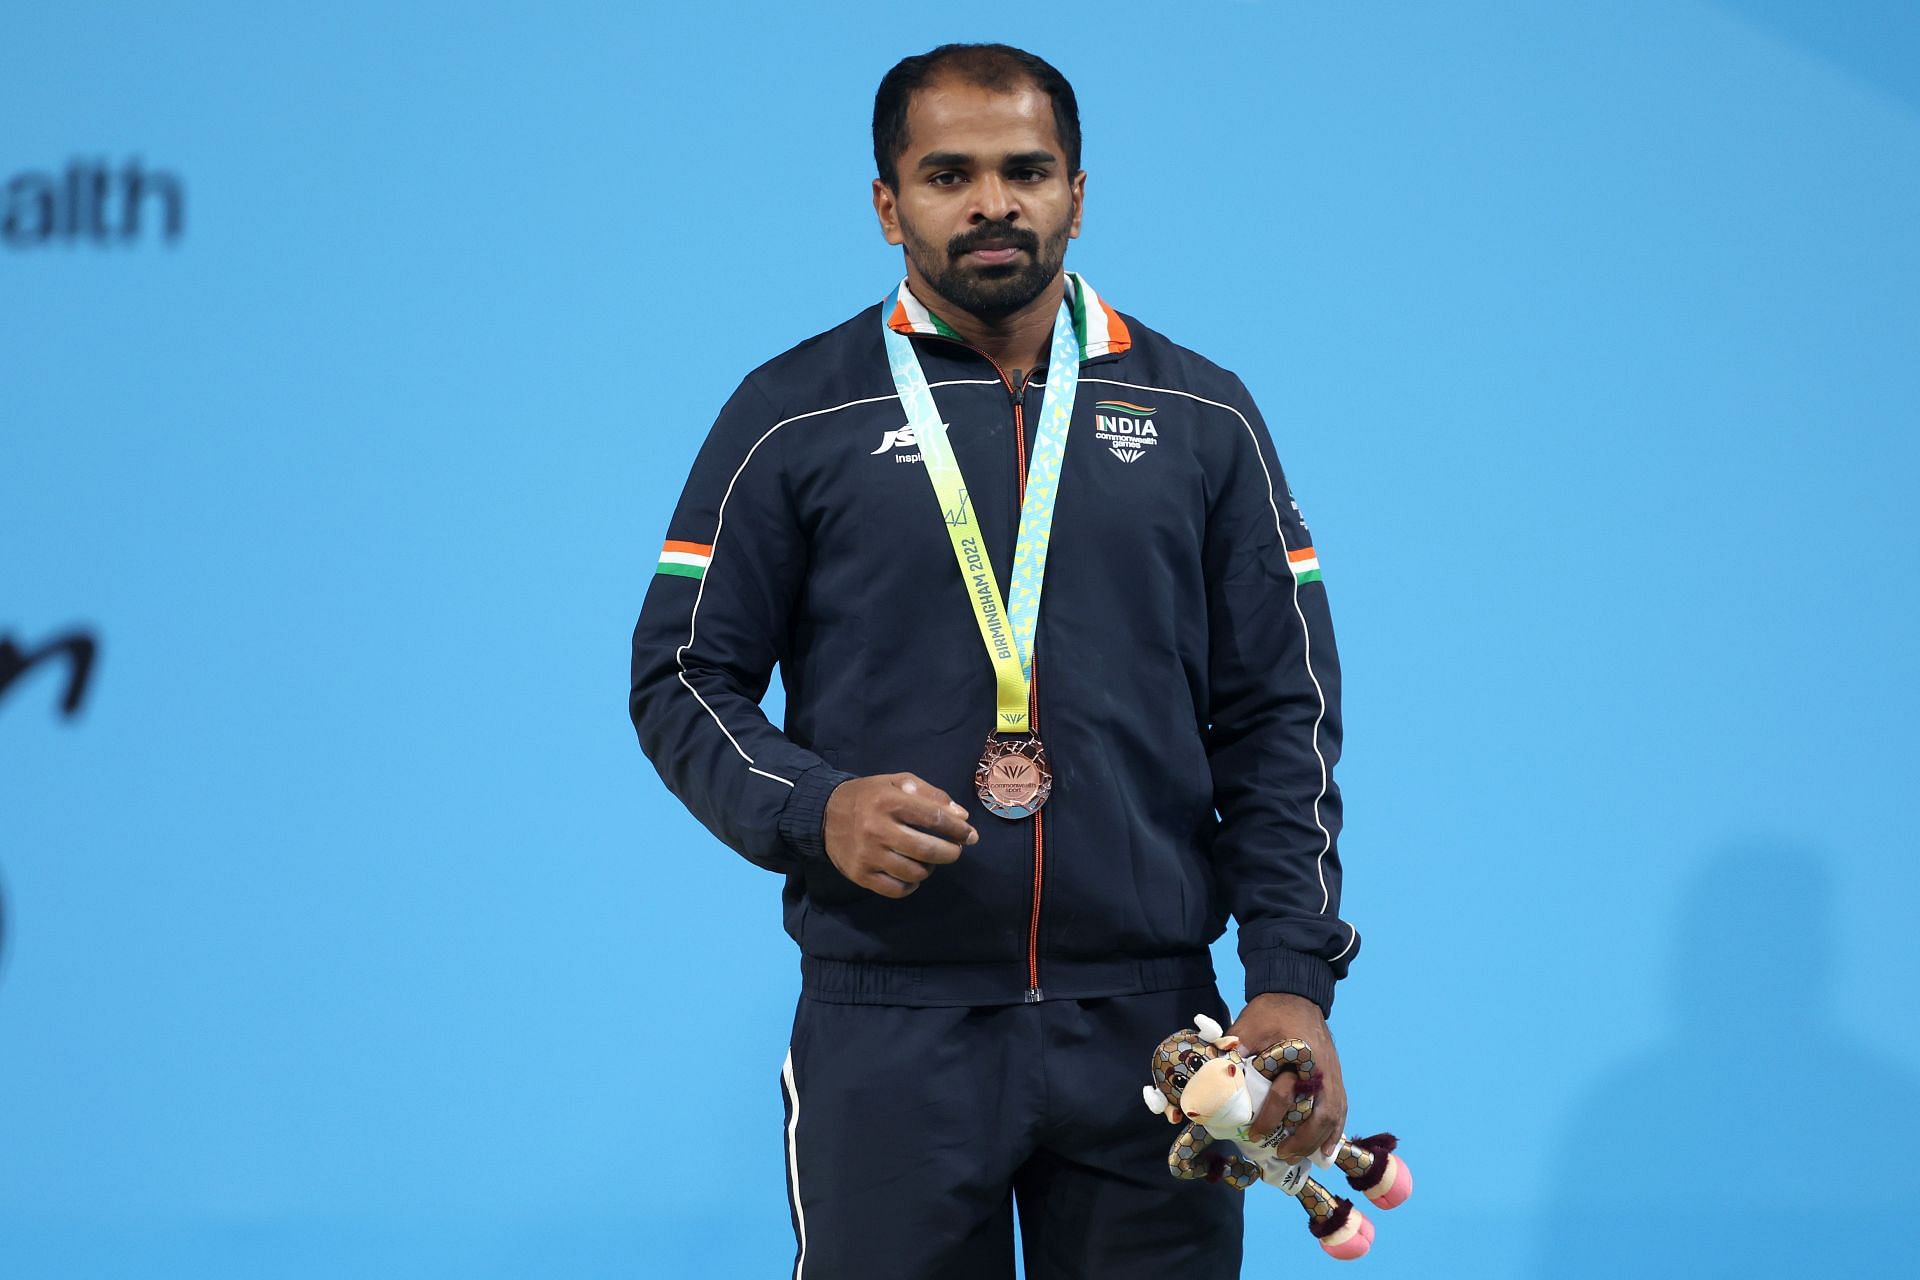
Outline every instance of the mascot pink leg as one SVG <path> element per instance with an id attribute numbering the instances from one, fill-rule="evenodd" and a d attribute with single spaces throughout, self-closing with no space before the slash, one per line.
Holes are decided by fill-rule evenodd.
<path id="1" fill-rule="evenodd" d="M 1318 1087 L 1310 1046 L 1299 1040 L 1284 1041 L 1250 1056 L 1210 1018 L 1197 1017 L 1195 1027 L 1172 1034 L 1155 1049 L 1150 1069 L 1155 1082 L 1143 1091 L 1148 1106 L 1182 1128 L 1169 1154 L 1169 1167 L 1176 1177 L 1221 1181 L 1241 1191 L 1262 1180 L 1298 1199 L 1309 1218 L 1309 1228 L 1327 1254 L 1343 1261 L 1358 1258 L 1368 1252 L 1375 1233 L 1372 1223 L 1347 1199 L 1333 1196 L 1308 1174 L 1310 1161 L 1289 1162 L 1274 1154 L 1274 1148 L 1310 1117 Z M 1395 1153 L 1397 1141 L 1390 1133 L 1359 1139 L 1342 1138 L 1330 1158 L 1317 1154 L 1311 1164 L 1339 1168 L 1353 1188 L 1381 1209 L 1394 1209 L 1411 1195 L 1413 1175 Z M 1296 1098 L 1281 1127 L 1263 1141 L 1255 1142 L 1246 1134 L 1275 1080 L 1285 1072 L 1297 1076 Z M 1208 1149 L 1217 1143 L 1239 1149 L 1234 1156 Z"/>

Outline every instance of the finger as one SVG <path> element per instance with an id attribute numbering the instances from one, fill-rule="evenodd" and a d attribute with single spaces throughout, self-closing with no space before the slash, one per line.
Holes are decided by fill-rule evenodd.
<path id="1" fill-rule="evenodd" d="M 957 861 L 963 851 L 962 845 L 904 826 L 896 826 L 884 843 L 889 850 L 921 863 L 943 865 Z"/>
<path id="2" fill-rule="evenodd" d="M 959 845 L 971 844 L 978 837 L 975 829 L 967 822 L 965 811 L 958 806 L 950 803 L 937 804 L 902 794 L 891 808 L 889 816 L 899 823 L 940 836 Z"/>
<path id="3" fill-rule="evenodd" d="M 979 837 L 977 829 L 967 821 L 964 811 L 955 806 L 925 815 L 926 821 L 916 821 L 910 824 L 963 847 L 977 843 Z"/>
<path id="4" fill-rule="evenodd" d="M 1262 1141 L 1285 1124 L 1288 1111 L 1292 1109 L 1295 1095 L 1293 1075 L 1284 1074 L 1273 1082 L 1266 1099 L 1256 1114 L 1254 1121 L 1249 1127 L 1249 1137 L 1257 1141 Z"/>
<path id="5" fill-rule="evenodd" d="M 903 795 L 915 802 L 911 807 L 897 809 L 894 816 L 902 822 L 943 835 L 962 845 L 977 842 L 978 834 L 967 822 L 967 810 L 955 801 L 943 790 L 911 774 L 896 775 L 896 785 Z"/>
<path id="6" fill-rule="evenodd" d="M 1305 1159 L 1325 1146 L 1330 1137 L 1336 1138 L 1344 1121 L 1345 1099 L 1337 1084 L 1324 1083 L 1315 1096 L 1311 1113 L 1299 1126 L 1298 1131 L 1276 1148 L 1276 1152 L 1291 1160 Z"/>
<path id="7" fill-rule="evenodd" d="M 936 821 L 929 812 L 920 807 L 905 811 L 892 807 L 881 809 L 872 814 L 864 826 L 864 835 L 880 847 L 894 849 L 922 861 L 939 863 L 955 861 L 963 848 L 978 838 L 971 827 L 948 816 L 941 817 Z M 925 825 L 946 828 L 940 833 L 929 832 L 905 820 L 907 813 L 917 814 Z"/>
<path id="8" fill-rule="evenodd" d="M 1296 1133 L 1276 1147 L 1276 1153 L 1285 1159 L 1296 1161 L 1308 1158 L 1313 1153 L 1323 1147 L 1329 1134 L 1334 1131 L 1336 1117 L 1329 1111 L 1316 1106 L 1314 1111 L 1300 1126 Z"/>
<path id="9" fill-rule="evenodd" d="M 868 873 L 862 880 L 863 885 L 878 895 L 896 900 L 907 897 L 918 887 L 918 883 L 908 883 L 884 872 L 874 871 Z"/>
<path id="10" fill-rule="evenodd" d="M 883 850 L 875 869 L 878 874 L 883 874 L 910 885 L 916 885 L 932 874 L 932 869 L 924 863 L 905 856 L 896 849 Z"/>
<path id="11" fill-rule="evenodd" d="M 930 834 L 950 842 L 958 847 L 972 844 L 977 838 L 977 831 L 962 817 L 956 816 L 953 809 L 938 810 L 928 809 L 923 806 L 914 806 L 895 810 L 894 820 L 903 826 Z"/>

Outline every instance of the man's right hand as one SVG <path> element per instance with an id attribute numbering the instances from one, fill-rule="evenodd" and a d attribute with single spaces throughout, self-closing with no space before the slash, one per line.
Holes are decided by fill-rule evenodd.
<path id="1" fill-rule="evenodd" d="M 908 772 L 851 779 L 834 788 L 825 810 L 824 833 L 827 856 L 848 880 L 883 896 L 898 899 L 910 895 L 935 867 L 957 861 L 965 847 L 978 842 L 978 832 L 966 822 L 966 811 L 941 790 Z"/>

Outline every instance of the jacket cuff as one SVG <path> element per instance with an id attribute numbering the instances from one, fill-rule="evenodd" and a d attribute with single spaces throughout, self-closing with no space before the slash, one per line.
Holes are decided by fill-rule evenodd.
<path id="1" fill-rule="evenodd" d="M 779 834 L 786 845 L 803 859 L 817 860 L 825 857 L 824 832 L 824 813 L 831 794 L 840 784 L 858 776 L 823 763 L 800 775 L 785 802 L 779 818 Z"/>
<path id="2" fill-rule="evenodd" d="M 1249 1002 L 1260 994 L 1278 993 L 1299 995 L 1315 1002 L 1325 1016 L 1330 1016 L 1334 996 L 1335 980 L 1331 964 L 1319 957 L 1280 947 L 1263 947 L 1242 952 L 1245 975 L 1245 996 Z"/>

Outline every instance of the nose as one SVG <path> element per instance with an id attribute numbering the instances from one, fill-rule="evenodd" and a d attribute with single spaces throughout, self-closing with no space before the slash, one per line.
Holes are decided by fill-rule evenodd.
<path id="1" fill-rule="evenodd" d="M 1018 199 L 1015 188 L 998 173 L 990 173 L 975 185 L 975 200 L 971 220 L 976 222 L 1015 221 L 1019 215 Z"/>

